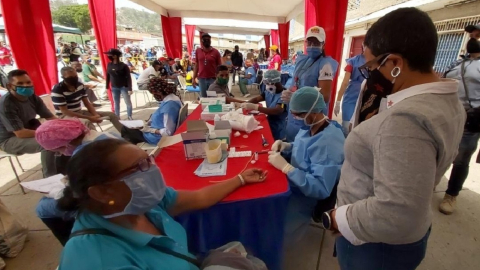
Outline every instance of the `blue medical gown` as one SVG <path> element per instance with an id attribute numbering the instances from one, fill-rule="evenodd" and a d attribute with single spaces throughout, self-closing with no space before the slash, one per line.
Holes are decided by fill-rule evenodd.
<path id="1" fill-rule="evenodd" d="M 359 67 L 365 64 L 365 59 L 362 54 L 353 57 L 346 60 L 347 64 L 353 67 L 351 74 L 349 83 L 345 91 L 342 102 L 342 121 L 350 121 L 355 109 L 356 104 L 360 91 L 361 85 L 364 79 L 358 68 Z"/>
<path id="2" fill-rule="evenodd" d="M 284 152 L 284 155 L 291 160 L 291 164 L 295 169 L 287 174 L 292 193 L 287 209 L 287 215 L 285 229 L 285 241 L 290 244 L 300 239 L 307 229 L 317 201 L 329 197 L 336 183 L 340 177 L 341 167 L 344 160 L 344 145 L 345 139 L 341 125 L 333 120 L 323 131 L 311 137 L 309 128 L 302 128 L 298 133 L 292 145 L 291 151 Z"/>
<path id="3" fill-rule="evenodd" d="M 293 77 L 295 69 L 295 65 L 293 64 L 289 64 L 283 65 L 282 63 L 281 68 L 282 73 L 287 73 L 288 71 L 289 77 L 289 78 L 284 86 L 287 90 L 288 89 L 294 85 L 294 81 Z"/>
<path id="4" fill-rule="evenodd" d="M 268 115 L 267 117 L 274 140 L 283 140 L 285 137 L 285 129 L 287 113 L 286 107 L 281 114 L 277 115 Z M 281 92 L 273 94 L 269 91 L 264 91 L 263 95 L 266 102 L 267 108 L 275 108 L 279 104 L 285 107 L 285 106 L 281 100 Z"/>
<path id="5" fill-rule="evenodd" d="M 179 100 L 170 100 L 166 101 L 162 101 L 159 107 L 153 114 L 151 118 L 151 123 L 150 127 L 161 130 L 165 128 L 165 133 L 169 136 L 173 135 L 177 127 L 177 123 L 179 115 L 180 110 L 182 105 Z M 163 135 L 145 132 L 143 134 L 144 139 L 150 144 L 157 145 Z"/>
<path id="6" fill-rule="evenodd" d="M 306 55 L 302 55 L 297 58 L 295 67 L 294 76 L 294 80 L 298 77 L 297 84 L 297 89 L 307 86 L 314 87 L 318 86 L 319 73 L 323 66 L 328 63 L 332 66 L 333 74 L 335 78 L 338 67 L 338 62 L 330 57 L 322 57 L 315 62 L 314 60 Z M 295 120 L 288 109 L 288 114 L 286 132 L 286 140 L 289 142 L 293 142 L 300 128 L 306 127 L 303 120 Z M 329 101 L 325 99 L 326 106 L 323 112 L 326 115 L 328 115 L 328 111 Z"/>

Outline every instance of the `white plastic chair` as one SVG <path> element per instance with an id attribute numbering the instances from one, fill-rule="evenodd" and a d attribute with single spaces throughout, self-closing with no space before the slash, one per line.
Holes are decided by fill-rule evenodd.
<path id="1" fill-rule="evenodd" d="M 185 97 L 187 92 L 189 93 L 193 93 L 195 97 L 195 95 L 200 92 L 200 89 L 197 85 L 198 91 L 193 91 L 187 90 L 186 80 L 185 77 L 181 76 L 177 76 L 178 80 L 182 90 L 183 90 L 183 99 L 185 102 Z"/>
<path id="2" fill-rule="evenodd" d="M 137 95 L 139 94 L 143 94 L 145 102 L 146 101 L 148 100 L 148 106 L 152 105 L 150 104 L 151 102 L 149 96 L 149 91 L 147 90 L 139 90 L 139 88 L 137 82 L 137 81 L 133 75 L 134 74 L 131 74 L 132 86 L 132 90 L 135 96 L 135 108 L 139 107 L 138 106 L 138 99 Z"/>

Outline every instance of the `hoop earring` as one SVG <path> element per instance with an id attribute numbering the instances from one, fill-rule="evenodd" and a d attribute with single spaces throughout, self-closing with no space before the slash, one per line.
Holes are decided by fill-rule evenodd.
<path id="1" fill-rule="evenodd" d="M 396 78 L 400 75 L 401 71 L 402 70 L 398 67 L 394 67 L 391 72 L 391 76 L 395 79 L 392 80 L 392 84 L 394 84 L 396 80 Z M 395 71 L 395 75 L 394 73 Z"/>

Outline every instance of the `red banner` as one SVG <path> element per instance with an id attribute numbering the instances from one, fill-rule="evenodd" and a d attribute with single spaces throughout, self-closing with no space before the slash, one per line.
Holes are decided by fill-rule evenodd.
<path id="1" fill-rule="evenodd" d="M 277 46 L 279 45 L 279 41 L 278 30 L 276 30 L 272 29 L 271 32 L 271 44 L 273 45 L 277 45 Z"/>
<path id="2" fill-rule="evenodd" d="M 164 40 L 165 48 L 168 57 L 175 58 L 181 58 L 182 50 L 182 32 L 181 17 L 167 17 L 162 15 L 161 18 L 162 28 Z"/>
<path id="3" fill-rule="evenodd" d="M 35 94 L 39 96 L 50 93 L 53 86 L 58 82 L 57 74 L 57 62 L 55 54 L 55 44 L 52 25 L 52 21 L 50 8 L 48 0 L 24 0 L 20 1 L 6 0 L 1 1 L 6 34 L 7 33 L 14 58 L 19 69 L 23 69 L 27 71 L 34 85 Z"/>
<path id="4" fill-rule="evenodd" d="M 194 40 L 195 31 L 196 27 L 195 25 L 185 25 L 185 29 L 187 45 L 187 50 L 188 54 L 191 54 L 193 50 Z"/>
<path id="5" fill-rule="evenodd" d="M 279 23 L 278 25 L 278 29 L 280 46 L 280 51 L 282 59 L 285 60 L 289 58 L 289 49 L 288 51 L 289 45 L 289 38 L 290 22 L 286 22 L 288 23 Z"/>

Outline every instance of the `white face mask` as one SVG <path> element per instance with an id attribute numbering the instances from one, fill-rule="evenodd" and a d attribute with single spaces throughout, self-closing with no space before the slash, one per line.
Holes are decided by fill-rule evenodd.
<path id="1" fill-rule="evenodd" d="M 266 85 L 266 90 L 272 92 L 270 93 L 275 93 L 276 91 L 276 86 L 274 85 Z"/>

